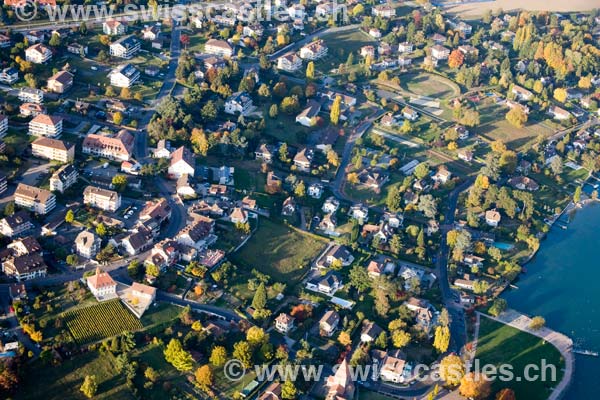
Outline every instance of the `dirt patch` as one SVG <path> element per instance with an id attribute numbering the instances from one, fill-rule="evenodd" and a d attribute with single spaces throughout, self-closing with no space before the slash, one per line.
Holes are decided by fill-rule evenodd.
<path id="1" fill-rule="evenodd" d="M 562 12 L 569 12 L 588 11 L 600 7 L 600 0 L 572 0 L 568 1 L 560 0 L 530 0 L 526 1 L 518 0 L 497 0 L 487 2 L 452 5 L 444 8 L 449 13 L 456 14 L 466 18 L 474 18 L 482 15 L 488 10 L 492 10 L 503 9 L 505 12 L 510 11 L 522 10 L 537 11 L 542 10 Z"/>

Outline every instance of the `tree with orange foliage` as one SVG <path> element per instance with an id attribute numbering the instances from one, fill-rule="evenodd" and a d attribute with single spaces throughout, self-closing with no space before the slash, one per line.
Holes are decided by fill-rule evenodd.
<path id="1" fill-rule="evenodd" d="M 468 398 L 477 399 L 482 399 L 486 398 L 490 395 L 491 389 L 491 381 L 483 374 L 471 372 L 464 376 L 461 380 L 459 389 L 459 393 L 463 396 Z"/>
<path id="2" fill-rule="evenodd" d="M 448 65 L 452 68 L 457 69 L 461 67 L 463 65 L 464 61 L 464 55 L 460 50 L 456 49 L 450 53 L 448 60 Z"/>
<path id="3" fill-rule="evenodd" d="M 295 318 L 298 322 L 301 322 L 308 318 L 312 315 L 312 306 L 303 304 L 300 304 L 296 306 L 291 310 L 290 315 Z"/>
<path id="4" fill-rule="evenodd" d="M 196 296 L 201 296 L 203 294 L 204 290 L 201 285 L 196 285 L 194 288 L 194 292 Z"/>

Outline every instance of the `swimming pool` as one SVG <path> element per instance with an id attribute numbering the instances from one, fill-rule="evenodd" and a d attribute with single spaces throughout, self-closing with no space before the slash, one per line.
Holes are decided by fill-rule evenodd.
<path id="1" fill-rule="evenodd" d="M 508 251 L 513 249 L 514 247 L 514 245 L 509 243 L 500 242 L 496 242 L 492 245 L 495 247 L 501 250 L 503 250 Z"/>

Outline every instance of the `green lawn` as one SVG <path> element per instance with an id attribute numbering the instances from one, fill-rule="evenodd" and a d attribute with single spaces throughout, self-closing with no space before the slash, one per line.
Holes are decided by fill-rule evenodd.
<path id="1" fill-rule="evenodd" d="M 441 76 L 424 72 L 420 72 L 418 73 L 414 73 L 404 74 L 400 76 L 401 85 L 402 89 L 417 95 L 431 97 L 442 100 L 451 98 L 460 94 L 460 89 L 455 83 Z"/>
<path id="2" fill-rule="evenodd" d="M 28 400 L 36 400 L 43 399 L 47 400 L 82 399 L 86 398 L 79 390 L 85 375 L 95 375 L 99 385 L 97 394 L 93 399 L 122 400 L 135 399 L 126 385 L 124 376 L 116 373 L 114 365 L 114 356 L 110 353 L 101 353 L 91 351 L 64 362 L 57 366 L 45 365 L 39 360 L 27 365 L 26 369 L 23 375 L 24 381 L 20 385 L 15 399 Z"/>
<path id="3" fill-rule="evenodd" d="M 509 382 L 503 382 L 499 379 L 492 383 L 493 393 L 505 387 L 513 388 L 518 399 L 539 400 L 546 399 L 552 387 L 556 386 L 563 376 L 564 361 L 556 348 L 539 338 L 527 333 L 482 316 L 481 321 L 476 356 L 482 367 L 487 364 L 497 365 L 510 364 L 516 378 Z M 523 379 L 525 366 L 529 364 L 541 365 L 543 359 L 547 365 L 557 365 L 557 382 L 550 382 L 548 377 L 548 382 L 536 381 L 528 382 Z"/>
<path id="4" fill-rule="evenodd" d="M 254 268 L 271 276 L 278 281 L 293 285 L 297 283 L 308 270 L 312 261 L 324 248 L 326 243 L 324 239 L 318 238 L 274 222 L 268 219 L 260 219 L 258 228 L 249 241 L 236 253 L 232 255 L 232 261 L 239 266 L 244 266 L 250 269 Z"/>
<path id="5" fill-rule="evenodd" d="M 327 56 L 316 62 L 316 66 L 320 71 L 325 73 L 331 68 L 337 68 L 339 64 L 347 61 L 349 53 L 354 53 L 354 63 L 357 64 L 360 58 L 358 54 L 360 48 L 366 45 L 376 45 L 376 39 L 359 29 L 332 33 L 322 36 L 322 38 L 329 49 Z"/>

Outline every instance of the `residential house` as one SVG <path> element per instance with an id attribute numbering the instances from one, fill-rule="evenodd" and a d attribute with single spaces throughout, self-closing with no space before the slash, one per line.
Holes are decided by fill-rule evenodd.
<path id="1" fill-rule="evenodd" d="M 9 296 L 10 298 L 13 302 L 19 300 L 26 300 L 27 298 L 27 292 L 26 287 L 24 284 L 20 283 L 13 283 L 9 285 Z"/>
<path id="2" fill-rule="evenodd" d="M 361 47 L 360 53 L 361 57 L 371 57 L 372 60 L 375 56 L 375 47 L 371 45 L 368 45 L 366 46 Z"/>
<path id="3" fill-rule="evenodd" d="M 143 222 L 151 220 L 154 220 L 161 224 L 171 218 L 172 209 L 168 202 L 164 197 L 156 201 L 148 201 L 140 212 L 139 216 L 139 220 Z"/>
<path id="4" fill-rule="evenodd" d="M 437 183 L 444 184 L 446 184 L 450 178 L 451 178 L 452 174 L 450 171 L 445 168 L 440 167 L 437 171 L 432 177 L 432 180 Z"/>
<path id="5" fill-rule="evenodd" d="M 463 263 L 471 268 L 474 267 L 480 268 L 483 267 L 483 263 L 485 260 L 484 258 L 477 256 L 473 254 L 466 254 L 463 258 Z"/>
<path id="6" fill-rule="evenodd" d="M 358 203 L 350 207 L 349 212 L 349 216 L 359 221 L 367 221 L 368 219 L 369 210 L 367 206 L 361 203 Z"/>
<path id="7" fill-rule="evenodd" d="M 122 130 L 114 137 L 112 137 L 95 134 L 91 134 L 87 135 L 82 144 L 82 152 L 85 154 L 89 154 L 100 157 L 114 160 L 125 161 L 129 160 L 133 151 L 134 141 L 134 137 L 126 130 Z"/>
<path id="8" fill-rule="evenodd" d="M 460 159 L 466 162 L 471 162 L 473 159 L 473 152 L 469 150 L 465 149 L 459 149 L 457 153 L 459 159 Z"/>
<path id="9" fill-rule="evenodd" d="M 380 4 L 382 5 L 377 5 L 372 8 L 372 15 L 377 17 L 386 18 L 392 18 L 396 16 L 396 10 L 393 6 L 386 4 Z"/>
<path id="10" fill-rule="evenodd" d="M 246 196 L 242 199 L 241 204 L 242 208 L 247 210 L 251 210 L 254 211 L 258 209 L 256 200 L 249 197 L 250 196 Z"/>
<path id="11" fill-rule="evenodd" d="M 367 268 L 367 272 L 369 276 L 369 277 L 374 278 L 378 277 L 384 273 L 384 264 L 381 262 L 375 260 L 371 260 L 368 265 Z"/>
<path id="12" fill-rule="evenodd" d="M 60 71 L 50 77 L 47 82 L 47 86 L 48 90 L 56 93 L 63 94 L 71 88 L 73 84 L 74 75 L 67 71 Z"/>
<path id="13" fill-rule="evenodd" d="M 138 81 L 140 77 L 140 73 L 133 65 L 129 64 L 123 64 L 118 66 L 111 71 L 108 76 L 110 80 L 110 84 L 117 87 L 124 88 L 128 88 L 134 85 Z"/>
<path id="14" fill-rule="evenodd" d="M 15 192 L 14 199 L 16 205 L 27 209 L 36 213 L 44 215 L 48 213 L 54 209 L 56 205 L 56 196 L 51 192 L 44 189 L 19 183 Z"/>
<path id="15" fill-rule="evenodd" d="M 342 266 L 348 266 L 354 261 L 354 257 L 346 247 L 338 244 L 333 244 L 335 245 L 330 246 L 317 262 L 317 267 L 328 267 L 335 263 L 341 263 Z"/>
<path id="16" fill-rule="evenodd" d="M 216 240 L 216 236 L 213 234 L 214 230 L 215 221 L 211 218 L 203 216 L 198 216 L 193 222 L 185 226 L 176 236 L 177 243 L 192 247 L 199 251 L 202 251 Z"/>
<path id="17" fill-rule="evenodd" d="M 166 139 L 161 139 L 157 144 L 157 145 L 156 149 L 152 152 L 154 158 L 170 158 L 171 156 L 171 147 L 169 141 L 165 140 Z"/>
<path id="18" fill-rule="evenodd" d="M 97 267 L 94 275 L 87 277 L 87 285 L 90 290 L 95 297 L 99 301 L 107 300 L 115 298 L 117 295 L 116 291 L 117 285 L 111 276 L 106 272 L 101 271 L 100 267 Z"/>
<path id="19" fill-rule="evenodd" d="M 4 34 L 0 33 L 0 48 L 8 48 L 12 46 L 10 37 Z"/>
<path id="20" fill-rule="evenodd" d="M 337 290 L 342 289 L 343 285 L 340 275 L 332 271 L 328 271 L 324 277 L 315 279 L 311 281 L 307 284 L 307 288 L 318 291 L 327 295 L 333 296 Z"/>
<path id="21" fill-rule="evenodd" d="M 331 337 L 338 327 L 340 321 L 340 317 L 338 313 L 334 310 L 328 310 L 322 317 L 319 322 L 319 327 L 320 335 L 326 337 Z"/>
<path id="22" fill-rule="evenodd" d="M 92 259 L 98 252 L 101 248 L 101 239 L 93 233 L 89 231 L 85 230 L 79 233 L 75 239 L 75 250 L 78 255 L 85 258 Z"/>
<path id="23" fill-rule="evenodd" d="M 485 214 L 485 218 L 487 225 L 494 227 L 497 227 L 501 220 L 501 216 L 499 212 L 495 209 L 491 210 L 487 210 Z"/>
<path id="24" fill-rule="evenodd" d="M 368 34 L 372 37 L 376 39 L 380 39 L 382 36 L 382 35 L 381 31 L 377 28 L 370 28 Z"/>
<path id="25" fill-rule="evenodd" d="M 515 188 L 521 190 L 532 191 L 536 191 L 539 189 L 539 185 L 534 179 L 524 176 L 517 176 L 509 179 L 508 183 Z"/>
<path id="26" fill-rule="evenodd" d="M 63 126 L 63 118 L 56 116 L 51 116 L 43 114 L 39 114 L 32 119 L 29 123 L 29 135 L 38 136 L 44 136 L 52 138 L 56 138 L 62 134 Z"/>
<path id="27" fill-rule="evenodd" d="M 302 59 L 294 52 L 290 52 L 283 55 L 277 59 L 277 67 L 278 69 L 292 73 L 299 70 L 302 66 Z"/>
<path id="28" fill-rule="evenodd" d="M 160 26 L 156 25 L 147 26 L 146 25 L 142 31 L 142 35 L 144 40 L 154 41 L 158 38 L 161 33 L 161 31 Z"/>
<path id="29" fill-rule="evenodd" d="M 316 118 L 318 114 L 321 110 L 321 104 L 314 100 L 309 100 L 306 107 L 296 116 L 296 122 L 302 125 L 307 127 L 311 127 L 316 125 Z"/>
<path id="30" fill-rule="evenodd" d="M 294 328 L 294 321 L 295 319 L 289 315 L 285 313 L 280 313 L 278 317 L 275 320 L 275 329 L 281 333 L 286 334 L 291 330 Z"/>
<path id="31" fill-rule="evenodd" d="M 131 256 L 139 254 L 149 249 L 153 244 L 153 232 L 142 225 L 141 226 L 128 235 L 122 239 L 120 244 L 127 254 L 131 255 Z"/>
<path id="32" fill-rule="evenodd" d="M 141 45 L 139 41 L 132 35 L 123 37 L 112 43 L 109 46 L 110 55 L 114 57 L 126 59 L 130 59 L 141 49 Z"/>
<path id="33" fill-rule="evenodd" d="M 337 226 L 337 222 L 335 216 L 332 214 L 326 214 L 319 223 L 318 228 L 320 230 L 324 232 L 322 234 L 335 236 L 339 234 L 336 231 Z"/>
<path id="34" fill-rule="evenodd" d="M 374 321 L 364 320 L 360 338 L 362 343 L 370 343 L 375 341 L 384 330 L 378 326 Z"/>
<path id="35" fill-rule="evenodd" d="M 314 155 L 314 150 L 307 148 L 303 148 L 296 154 L 293 160 L 294 164 L 299 171 L 306 172 L 310 172 L 312 160 Z"/>
<path id="36" fill-rule="evenodd" d="M 229 217 L 230 221 L 234 224 L 242 223 L 246 223 L 248 220 L 248 215 L 247 211 L 242 208 L 238 207 L 235 207 L 232 211 Z"/>
<path id="37" fill-rule="evenodd" d="M 398 44 L 398 52 L 401 53 L 411 53 L 414 51 L 414 47 L 413 43 L 409 42 L 403 42 Z"/>
<path id="38" fill-rule="evenodd" d="M 18 97 L 19 100 L 24 103 L 28 103 L 41 104 L 44 99 L 44 93 L 42 90 L 33 88 L 23 87 L 19 90 Z"/>
<path id="39" fill-rule="evenodd" d="M 516 101 L 528 101 L 532 99 L 534 94 L 530 91 L 518 85 L 513 85 L 511 92 L 515 97 Z"/>
<path id="40" fill-rule="evenodd" d="M 408 106 L 405 106 L 402 111 L 402 115 L 404 118 L 414 122 L 415 121 L 418 119 L 419 115 L 415 110 Z"/>
<path id="41" fill-rule="evenodd" d="M 97 187 L 93 186 L 87 186 L 84 190 L 84 204 L 107 211 L 114 212 L 120 208 L 121 204 L 121 196 L 118 192 Z"/>
<path id="42" fill-rule="evenodd" d="M 193 177 L 195 173 L 195 159 L 193 153 L 184 146 L 182 146 L 171 154 L 170 166 L 168 168 L 168 175 L 173 179 L 177 179 L 186 174 L 189 176 Z"/>
<path id="43" fill-rule="evenodd" d="M 328 49 L 323 40 L 319 39 L 308 44 L 303 46 L 300 50 L 300 58 L 307 60 L 316 60 L 323 57 L 328 53 Z"/>
<path id="44" fill-rule="evenodd" d="M 0 71 L 0 83 L 11 85 L 17 81 L 18 81 L 19 77 L 19 73 L 17 69 L 12 67 L 8 67 L 3 69 Z"/>
<path id="45" fill-rule="evenodd" d="M 454 285 L 462 289 L 473 291 L 474 289 L 475 281 L 469 280 L 468 275 L 463 279 L 457 279 L 454 281 Z"/>
<path id="46" fill-rule="evenodd" d="M 296 210 L 296 203 L 293 197 L 289 196 L 291 197 L 286 198 L 283 203 L 282 206 L 282 215 L 286 216 L 290 216 L 294 214 Z"/>
<path id="47" fill-rule="evenodd" d="M 340 205 L 339 201 L 334 197 L 333 196 L 328 198 L 327 198 L 322 207 L 322 211 L 327 214 L 332 214 L 336 212 Z"/>
<path id="48" fill-rule="evenodd" d="M 57 161 L 64 163 L 68 163 L 74 161 L 75 145 L 61 140 L 44 137 L 40 137 L 32 142 L 32 155 L 36 157 Z"/>
<path id="49" fill-rule="evenodd" d="M 67 45 L 67 50 L 69 53 L 79 55 L 83 57 L 87 56 L 88 52 L 88 46 L 74 42 Z"/>
<path id="50" fill-rule="evenodd" d="M 443 46 L 438 44 L 431 47 L 431 55 L 434 59 L 439 60 L 447 60 L 450 54 L 450 50 L 447 48 Z"/>
<path id="51" fill-rule="evenodd" d="M 320 199 L 323 193 L 324 188 L 322 184 L 318 182 L 313 182 L 315 183 L 310 184 L 307 192 L 309 197 L 316 199 Z"/>
<path id="52" fill-rule="evenodd" d="M 124 22 L 117 20 L 113 19 L 109 19 L 104 21 L 102 25 L 103 33 L 107 35 L 114 36 L 122 35 L 126 32 L 127 28 Z"/>
<path id="53" fill-rule="evenodd" d="M 396 350 L 389 353 L 384 353 L 379 350 L 374 351 L 383 353 L 381 357 L 373 357 L 378 359 L 380 363 L 378 370 L 380 379 L 384 381 L 397 383 L 401 383 L 405 382 L 405 376 L 406 361 L 402 356 L 400 350 Z"/>
<path id="54" fill-rule="evenodd" d="M 389 174 L 378 168 L 365 168 L 358 174 L 358 178 L 361 186 L 365 188 L 373 191 L 376 193 L 380 193 L 383 187 L 389 179 Z"/>
<path id="55" fill-rule="evenodd" d="M 179 196 L 183 196 L 185 198 L 191 198 L 196 196 L 196 192 L 194 188 L 190 183 L 190 179 L 188 174 L 184 173 L 177 179 L 176 186 L 176 191 Z"/>
<path id="56" fill-rule="evenodd" d="M 236 114 L 240 114 L 244 116 L 248 115 L 253 109 L 253 102 L 248 93 L 246 92 L 236 92 L 227 99 L 225 103 L 224 111 L 229 114 L 235 115 Z"/>
<path id="57" fill-rule="evenodd" d="M 25 50 L 26 61 L 36 64 L 42 64 L 48 61 L 52 58 L 52 53 L 51 49 L 44 45 L 40 43 L 31 46 Z"/>
<path id="58" fill-rule="evenodd" d="M 30 103 L 24 103 L 20 105 L 19 110 L 20 115 L 25 116 L 30 116 L 34 117 L 40 114 L 44 114 L 47 112 L 46 111 L 45 107 L 41 106 L 40 104 Z"/>
<path id="59" fill-rule="evenodd" d="M 33 224 L 29 215 L 26 211 L 21 210 L 16 212 L 12 216 L 7 216 L 0 220 L 0 232 L 3 236 L 8 237 L 16 237 L 21 235 L 33 228 Z"/>
<path id="60" fill-rule="evenodd" d="M 326 381 L 326 385 L 327 394 L 325 398 L 326 400 L 330 400 L 353 399 L 355 392 L 355 386 L 349 366 L 345 358 L 338 368 L 334 375 L 328 377 Z"/>
<path id="61" fill-rule="evenodd" d="M 19 282 L 40 277 L 46 276 L 47 272 L 47 267 L 40 252 L 28 254 L 10 258 L 2 263 L 2 270 L 7 276 L 16 278 L 15 279 Z"/>
<path id="62" fill-rule="evenodd" d="M 230 57 L 234 54 L 234 49 L 228 42 L 221 40 L 213 39 L 209 39 L 205 44 L 204 53 L 211 54 L 223 57 Z"/>
<path id="63" fill-rule="evenodd" d="M 572 118 L 572 114 L 568 111 L 560 107 L 553 105 L 548 108 L 548 114 L 553 117 L 552 118 L 560 121 L 567 120 L 571 118 Z"/>
<path id="64" fill-rule="evenodd" d="M 261 393 L 257 400 L 282 400 L 281 393 L 282 395 L 282 387 L 281 383 L 277 382 L 272 382 L 265 390 L 265 391 Z"/>

